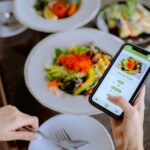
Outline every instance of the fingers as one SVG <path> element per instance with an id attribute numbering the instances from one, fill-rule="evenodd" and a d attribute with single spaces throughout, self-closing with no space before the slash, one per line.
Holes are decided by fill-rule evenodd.
<path id="1" fill-rule="evenodd" d="M 144 85 L 140 92 L 134 103 L 134 106 L 139 109 L 144 109 L 145 105 L 144 103 L 145 93 L 145 87 Z"/>
<path id="2" fill-rule="evenodd" d="M 118 126 L 121 122 L 123 120 L 117 120 L 111 117 L 108 118 L 110 118 L 110 122 L 113 127 L 114 127 Z"/>
<path id="3" fill-rule="evenodd" d="M 109 96 L 109 100 L 116 105 L 117 105 L 122 108 L 124 112 L 124 116 L 128 117 L 132 116 L 133 110 L 133 108 L 130 103 L 126 101 L 123 97 Z"/>
<path id="4" fill-rule="evenodd" d="M 25 126 L 30 126 L 35 130 L 37 130 L 38 126 L 38 118 L 36 117 L 25 114 L 19 111 L 16 107 L 12 106 L 5 106 L 7 107 L 0 108 L 0 117 L 2 121 L 1 120 L 0 135 L 0 140 L 5 140 L 3 141 L 10 140 L 32 140 L 36 137 L 34 133 L 26 131 L 21 131 L 21 128 Z"/>
<path id="5" fill-rule="evenodd" d="M 17 108 L 11 105 L 8 105 L 0 108 L 0 112 L 3 113 L 11 112 L 13 110 L 17 110 Z"/>
<path id="6" fill-rule="evenodd" d="M 15 125 L 17 126 L 15 126 L 16 130 L 22 127 L 26 126 L 30 126 L 35 130 L 37 130 L 39 125 L 38 120 L 38 118 L 37 117 L 31 116 L 24 114 L 19 115 L 21 116 L 16 117 L 16 121 L 15 119 L 16 123 Z"/>
<path id="7" fill-rule="evenodd" d="M 21 130 L 22 127 L 26 126 L 30 126 L 36 131 L 38 128 L 38 118 L 33 116 L 30 116 L 26 114 L 20 112 L 18 116 L 17 114 L 15 121 L 14 119 L 15 124 L 14 122 L 15 127 L 13 131 L 10 134 L 10 140 L 24 140 L 29 141 L 34 140 L 36 139 L 36 135 L 34 133 L 26 131 Z"/>
<path id="8" fill-rule="evenodd" d="M 25 131 L 12 131 L 9 135 L 9 140 L 22 140 L 31 141 L 36 139 L 36 135 L 33 133 Z"/>
<path id="9" fill-rule="evenodd" d="M 39 126 L 39 122 L 38 118 L 34 116 L 30 116 L 26 114 L 23 114 L 22 118 L 23 117 L 24 118 L 24 122 L 21 122 L 25 125 L 23 126 L 30 126 L 34 129 L 37 130 Z"/>
<path id="10" fill-rule="evenodd" d="M 7 109 L 9 110 L 9 114 L 11 114 L 10 117 L 11 124 L 10 129 L 12 130 L 16 130 L 24 126 L 30 126 L 34 129 L 37 130 L 39 124 L 38 122 L 38 118 L 33 116 L 28 115 L 21 112 L 16 108 L 12 106 L 7 106 L 6 110 Z"/>
<path id="11" fill-rule="evenodd" d="M 145 95 L 145 85 L 141 90 L 136 100 L 135 101 L 134 106 L 135 108 L 138 112 L 140 116 L 141 122 L 143 125 L 144 117 L 144 113 L 145 105 L 144 101 Z"/>

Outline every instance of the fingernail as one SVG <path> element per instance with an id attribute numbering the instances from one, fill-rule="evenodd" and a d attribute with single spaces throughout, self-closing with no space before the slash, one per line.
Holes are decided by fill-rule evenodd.
<path id="1" fill-rule="evenodd" d="M 114 102 L 113 96 L 109 96 L 108 99 L 110 102 Z"/>
<path id="2" fill-rule="evenodd" d="M 107 99 L 111 102 L 113 101 L 111 99 Z"/>
<path id="3" fill-rule="evenodd" d="M 38 134 L 36 134 L 34 135 L 32 140 L 34 141 L 35 140 L 39 140 L 40 138 Z"/>
<path id="4" fill-rule="evenodd" d="M 113 98 L 114 97 L 110 95 L 109 97 L 108 95 L 108 98 L 109 100 Z"/>
<path id="5" fill-rule="evenodd" d="M 32 141 L 33 141 L 37 140 L 37 136 L 33 136 Z"/>

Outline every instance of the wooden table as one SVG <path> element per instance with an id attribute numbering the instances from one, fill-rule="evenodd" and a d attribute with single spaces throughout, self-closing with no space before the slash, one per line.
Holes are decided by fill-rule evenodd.
<path id="1" fill-rule="evenodd" d="M 2 84 L 0 82 L 0 106 L 8 104 L 10 104 L 14 105 L 22 111 L 31 115 L 39 116 L 40 124 L 51 117 L 58 114 L 58 113 L 46 108 L 37 102 L 35 99 L 29 92 L 25 85 L 23 73 L 24 64 L 29 52 L 35 44 L 48 35 L 48 34 L 37 32 L 32 30 L 28 30 L 23 33 L 17 36 L 10 38 L 4 39 L 0 39 L 0 72 Z M 145 101 L 146 107 L 145 111 L 144 132 L 144 144 L 145 150 L 150 150 L 150 96 L 150 78 L 147 82 L 146 87 L 146 97 Z M 103 114 L 92 116 L 101 122 L 107 129 L 111 134 L 111 129 L 108 117 L 104 114 Z M 17 144 L 19 150 L 22 150 L 27 149 L 28 143 L 29 142 L 24 142 L 18 141 Z M 148 45 L 149 43 L 142 45 L 143 47 Z M 109 1 L 111 0 L 106 0 L 105 3 Z M 133 126 L 134 128 L 134 123 Z M 135 137 L 136 139 L 136 134 Z"/>

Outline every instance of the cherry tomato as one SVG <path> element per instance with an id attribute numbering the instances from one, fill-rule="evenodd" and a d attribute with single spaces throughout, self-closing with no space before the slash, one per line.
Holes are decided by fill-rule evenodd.
<path id="1" fill-rule="evenodd" d="M 67 14 L 68 9 L 68 5 L 66 3 L 62 2 L 56 2 L 53 6 L 53 12 L 60 18 L 64 18 Z"/>

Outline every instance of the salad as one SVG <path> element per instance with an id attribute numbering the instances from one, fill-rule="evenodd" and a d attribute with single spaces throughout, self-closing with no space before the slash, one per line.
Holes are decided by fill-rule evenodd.
<path id="1" fill-rule="evenodd" d="M 67 93 L 74 95 L 89 95 L 92 91 L 94 87 L 105 71 L 106 69 L 109 65 L 111 60 L 112 60 L 112 56 L 109 54 L 100 50 L 101 49 L 91 44 L 88 45 L 77 45 L 69 47 L 64 49 L 60 48 L 56 48 L 55 51 L 55 56 L 53 62 L 54 63 L 50 66 L 45 68 L 45 78 L 47 82 L 47 87 L 49 88 L 53 88 L 56 95 L 58 95 L 58 88 Z"/>
<path id="2" fill-rule="evenodd" d="M 127 38 L 135 38 L 143 34 L 150 34 L 150 11 L 142 5 L 139 1 L 140 0 L 126 0 L 126 2 L 116 3 L 112 3 L 108 5 L 105 6 L 102 10 L 103 16 L 110 32 L 124 39 Z"/>
<path id="3" fill-rule="evenodd" d="M 138 75 L 136 74 L 141 73 L 142 63 L 132 57 L 128 57 L 128 58 L 123 59 L 121 63 L 121 64 L 118 65 L 119 68 L 128 74 L 133 75 Z"/>
<path id="4" fill-rule="evenodd" d="M 37 0 L 34 6 L 35 10 L 39 13 L 38 14 L 48 20 L 56 20 L 61 19 L 74 15 L 77 11 L 80 5 L 80 0 Z"/>

